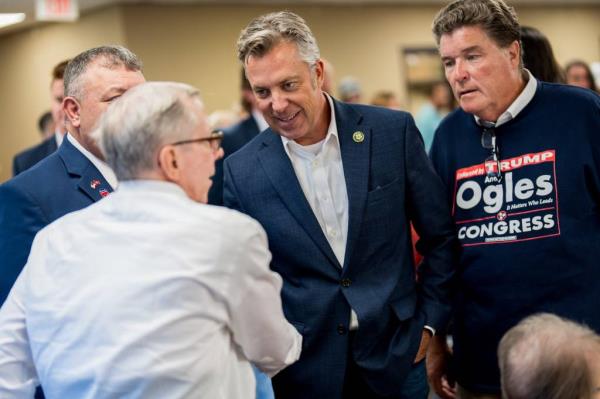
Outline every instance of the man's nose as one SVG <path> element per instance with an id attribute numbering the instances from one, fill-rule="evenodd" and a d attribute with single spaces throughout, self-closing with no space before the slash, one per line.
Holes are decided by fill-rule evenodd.
<path id="1" fill-rule="evenodd" d="M 272 108 L 275 113 L 279 113 L 284 112 L 288 104 L 288 101 L 284 93 L 278 91 L 272 94 Z"/>
<path id="2" fill-rule="evenodd" d="M 461 82 L 465 81 L 468 79 L 469 75 L 466 66 L 461 60 L 457 60 L 453 71 L 453 77 L 454 81 Z"/>

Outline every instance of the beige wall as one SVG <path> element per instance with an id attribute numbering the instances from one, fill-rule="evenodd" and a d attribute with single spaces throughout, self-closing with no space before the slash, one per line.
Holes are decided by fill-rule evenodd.
<path id="1" fill-rule="evenodd" d="M 146 78 L 150 80 L 176 80 L 189 83 L 200 88 L 209 111 L 231 107 L 238 99 L 239 71 L 234 44 L 240 29 L 253 17 L 277 8 L 262 6 L 132 6 L 112 7 L 87 14 L 77 23 L 45 25 L 31 30 L 0 37 L 0 118 L 3 122 L 0 137 L 0 182 L 10 177 L 11 160 L 14 153 L 38 141 L 35 123 L 39 115 L 49 107 L 48 88 L 50 71 L 54 64 L 89 47 L 106 43 L 122 43 L 138 54 L 144 62 Z M 345 75 L 354 75 L 360 79 L 368 100 L 376 90 L 390 89 L 398 93 L 402 102 L 406 99 L 401 54 L 402 47 L 434 46 L 429 27 L 438 6 L 294 6 L 289 8 L 305 17 L 317 37 L 323 55 L 335 65 L 337 80 Z M 600 61 L 600 6 L 572 6 L 568 7 L 518 7 L 521 23 L 535 26 L 547 34 L 553 44 L 558 60 L 562 63 L 576 57 L 589 61 Z"/>

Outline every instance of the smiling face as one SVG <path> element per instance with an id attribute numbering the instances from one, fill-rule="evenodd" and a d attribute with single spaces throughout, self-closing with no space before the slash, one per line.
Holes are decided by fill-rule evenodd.
<path id="1" fill-rule="evenodd" d="M 131 71 L 122 66 L 114 66 L 109 68 L 103 65 L 102 60 L 97 60 L 89 64 L 80 79 L 80 98 L 66 97 L 63 103 L 63 108 L 73 128 L 72 135 L 85 148 L 100 159 L 104 158 L 90 134 L 94 129 L 100 117 L 111 103 L 129 89 L 145 81 L 143 74 L 139 71 Z"/>
<path id="2" fill-rule="evenodd" d="M 323 64 L 319 59 L 312 68 L 301 58 L 296 45 L 290 42 L 282 41 L 262 57 L 250 56 L 245 65 L 246 75 L 253 89 L 257 102 L 257 106 L 272 129 L 281 135 L 302 145 L 312 144 L 320 141 L 325 138 L 329 121 L 329 107 L 321 89 L 323 82 Z"/>
<path id="3" fill-rule="evenodd" d="M 516 40 L 506 48 L 501 48 L 478 26 L 464 26 L 442 36 L 440 40 L 440 52 L 446 77 L 460 106 L 464 111 L 475 115 L 486 121 L 496 121 L 501 114 L 505 111 L 521 92 L 525 85 L 519 65 L 520 57 L 520 46 Z"/>

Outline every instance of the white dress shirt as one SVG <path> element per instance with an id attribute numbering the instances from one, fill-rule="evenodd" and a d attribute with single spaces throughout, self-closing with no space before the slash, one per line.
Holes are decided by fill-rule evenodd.
<path id="1" fill-rule="evenodd" d="M 189 199 L 180 187 L 170 183 L 154 181 L 123 182 L 114 194 L 84 209 L 67 215 L 41 230 L 36 237 L 27 263 L 0 312 L 0 399 L 33 397 L 34 387 L 40 381 L 48 399 L 129 398 L 208 398 L 212 399 L 251 398 L 255 391 L 255 380 L 250 361 L 271 376 L 300 357 L 301 336 L 284 318 L 280 299 L 281 277 L 269 269 L 270 255 L 264 230 L 251 218 L 229 209 L 200 204 Z"/>
<path id="2" fill-rule="evenodd" d="M 285 150 L 292 163 L 294 170 L 304 194 L 328 242 L 341 266 L 343 267 L 347 241 L 348 219 L 348 199 L 338 133 L 335 116 L 335 111 L 332 99 L 325 93 L 331 113 L 331 118 L 326 137 L 320 142 L 310 145 L 304 146 L 281 136 Z M 351 310 L 350 328 L 355 330 L 358 326 L 358 321 L 355 312 Z"/>

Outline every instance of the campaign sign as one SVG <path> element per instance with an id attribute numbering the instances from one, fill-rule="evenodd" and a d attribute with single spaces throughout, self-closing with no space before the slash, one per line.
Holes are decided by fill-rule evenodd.
<path id="1" fill-rule="evenodd" d="M 560 228 L 558 208 L 558 195 L 556 187 L 556 169 L 555 165 L 556 155 L 554 150 L 548 150 L 536 153 L 531 153 L 500 161 L 501 177 L 497 172 L 497 163 L 490 164 L 486 162 L 456 170 L 453 213 L 458 230 L 458 236 L 463 246 L 509 243 L 519 241 L 531 240 L 560 235 Z"/>

